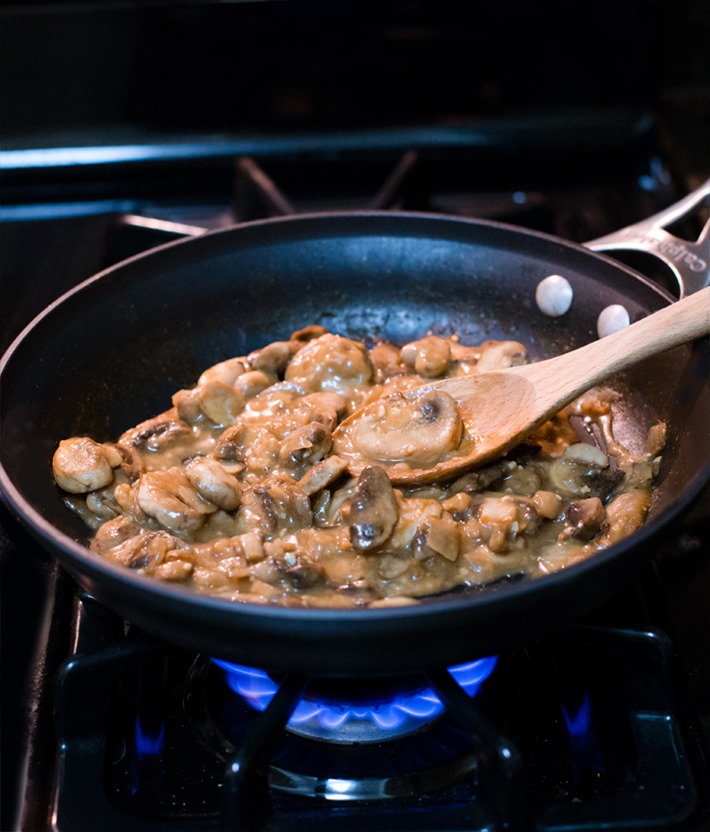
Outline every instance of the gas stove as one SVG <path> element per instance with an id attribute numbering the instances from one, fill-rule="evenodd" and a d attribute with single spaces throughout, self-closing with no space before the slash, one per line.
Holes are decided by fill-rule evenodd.
<path id="1" fill-rule="evenodd" d="M 577 625 L 495 656 L 475 657 L 466 665 L 383 679 L 316 679 L 233 665 L 214 657 L 187 653 L 137 630 L 78 591 L 69 578 L 4 515 L 4 585 L 30 588 L 31 604 L 7 600 L 19 638 L 11 641 L 12 684 L 4 713 L 17 713 L 16 740 L 22 829 L 73 830 L 100 823 L 102 829 L 160 829 L 169 824 L 188 829 L 290 829 L 303 822 L 317 822 L 322 828 L 505 829 L 699 829 L 707 818 L 706 765 L 710 669 L 702 653 L 702 621 L 692 600 L 710 580 L 705 557 L 709 543 L 706 503 L 702 500 L 635 583 Z M 263 215 L 297 211 L 262 159 L 235 157 L 229 166 L 229 201 L 187 207 L 168 202 L 118 211 L 46 218 L 36 225 L 17 217 L 4 226 L 54 238 L 73 226 L 107 229 L 101 266 L 169 239 Z M 497 191 L 451 190 L 431 166 L 426 190 L 417 183 L 417 167 L 427 167 L 426 152 L 405 148 L 370 199 L 378 207 L 407 204 L 412 192 L 428 210 L 447 201 L 447 212 L 493 214 L 554 231 L 570 219 L 570 205 L 584 204 L 585 238 L 605 228 L 608 206 L 618 206 L 634 184 L 630 179 L 579 195 L 578 189 Z M 670 178 L 652 155 L 645 176 L 658 176 L 657 189 L 637 188 L 635 210 L 644 210 L 649 199 L 665 200 Z M 461 164 L 452 151 L 447 164 Z"/>
<path id="2" fill-rule="evenodd" d="M 657 545 L 638 577 L 575 625 L 458 666 L 376 678 L 320 678 L 236 665 L 160 641 L 98 605 L 0 508 L 0 551 L 3 567 L 3 828 L 23 830 L 291 830 L 308 823 L 334 830 L 704 830 L 710 825 L 710 668 L 706 647 L 710 585 L 710 492 Z M 273 49 L 286 47 L 288 26 L 328 33 L 343 14 L 379 52 L 383 90 L 370 109 L 351 76 L 345 103 L 332 87 L 343 69 L 331 43 L 332 80 L 318 85 L 300 64 L 289 84 L 267 64 L 253 97 L 238 86 L 243 115 L 218 116 L 194 96 L 205 69 L 187 84 L 184 66 L 172 63 L 190 94 L 178 119 L 180 98 L 173 88 L 160 99 L 154 120 L 146 115 L 160 75 L 144 75 L 137 110 L 118 130 L 106 106 L 83 126 L 78 117 L 53 132 L 24 112 L 3 154 L 5 180 L 0 229 L 5 304 L 2 349 L 42 307 L 86 277 L 165 241 L 258 218 L 322 210 L 402 209 L 500 220 L 584 243 L 652 214 L 710 175 L 683 120 L 679 140 L 647 95 L 598 96 L 609 74 L 574 97 L 560 78 L 543 104 L 530 93 L 535 78 L 480 73 L 465 106 L 434 69 L 456 42 L 458 67 L 479 39 L 455 34 L 456 4 L 436 15 L 416 3 L 366 20 L 352 9 L 323 17 L 323 4 L 166 4 L 166 10 L 84 9 L 85 35 L 103 26 L 128 34 L 135 63 L 145 70 L 147 45 L 136 34 L 142 25 L 166 22 L 177 39 L 161 42 L 155 62 L 175 60 L 175 50 L 203 42 L 189 27 L 210 31 L 224 49 L 223 22 L 239 18 L 239 47 L 254 53 L 267 41 L 266 23 L 276 21 Z M 29 5 L 6 18 L 18 35 L 30 22 L 38 27 L 37 48 L 53 23 L 68 32 L 77 21 L 58 4 L 53 15 Z M 387 98 L 408 70 L 423 99 L 410 93 L 387 111 Z M 429 74 L 412 68 L 410 50 L 432 60 Z M 57 74 L 69 73 L 84 41 L 58 65 Z M 646 37 L 659 37 L 651 13 L 639 26 Z M 514 42 L 522 45 L 529 14 L 515 27 Z M 600 38 L 600 22 L 592 20 L 585 38 Z M 674 96 L 671 111 L 685 113 L 686 98 Z M 500 23 L 500 14 L 488 9 L 483 23 Z M 233 55 L 221 67 L 232 81 Z M 633 2 L 620 16 L 633 18 Z"/>

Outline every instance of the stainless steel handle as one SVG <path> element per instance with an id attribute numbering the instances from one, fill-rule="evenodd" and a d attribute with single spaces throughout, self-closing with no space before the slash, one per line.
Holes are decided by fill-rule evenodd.
<path id="1" fill-rule="evenodd" d="M 120 221 L 125 225 L 163 233 L 167 235 L 173 235 L 177 238 L 182 237 L 191 237 L 198 236 L 206 232 L 208 229 L 204 227 L 175 222 L 134 214 L 123 214 Z M 166 241 L 170 238 L 166 237 Z"/>
<path id="2" fill-rule="evenodd" d="M 640 251 L 656 256 L 671 270 L 679 284 L 679 297 L 694 293 L 710 284 L 710 218 L 705 224 L 696 242 L 686 241 L 668 232 L 666 228 L 691 213 L 704 203 L 710 204 L 710 178 L 702 186 L 674 204 L 646 219 L 584 244 L 591 250 L 612 253 L 616 251 Z"/>

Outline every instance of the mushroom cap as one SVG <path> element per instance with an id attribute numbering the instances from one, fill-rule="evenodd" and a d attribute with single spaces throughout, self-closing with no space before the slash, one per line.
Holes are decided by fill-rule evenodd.
<path id="1" fill-rule="evenodd" d="M 347 450 L 373 462 L 395 463 L 402 462 L 419 467 L 434 466 L 445 455 L 459 446 L 462 437 L 463 425 L 456 401 L 445 391 L 427 388 L 387 396 L 370 405 L 362 414 L 347 427 L 342 438 Z"/>
<path id="2" fill-rule="evenodd" d="M 391 483 L 385 471 L 378 466 L 367 466 L 359 475 L 348 510 L 348 522 L 351 542 L 354 548 L 363 551 L 374 550 L 387 541 L 394 529 L 398 516 L 397 503 Z"/>

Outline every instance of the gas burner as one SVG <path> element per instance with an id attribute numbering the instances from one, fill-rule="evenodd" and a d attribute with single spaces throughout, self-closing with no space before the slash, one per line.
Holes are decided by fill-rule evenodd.
<path id="1" fill-rule="evenodd" d="M 437 792 L 455 785 L 471 790 L 481 755 L 477 740 L 472 741 L 470 727 L 454 719 L 427 673 L 360 679 L 314 678 L 294 697 L 269 768 L 268 781 L 273 793 L 331 801 L 416 800 L 418 794 Z M 258 728 L 259 720 L 268 719 L 272 703 L 286 682 L 275 674 L 229 662 L 199 657 L 190 668 L 187 707 L 190 724 L 201 742 L 227 763 L 233 760 L 251 731 Z M 498 657 L 488 657 L 443 670 L 466 704 L 481 693 L 488 680 L 493 681 Z"/>
<path id="2" fill-rule="evenodd" d="M 49 809 L 57 832 L 89 828 L 98 816 L 105 832 L 166 828 L 165 823 L 187 822 L 190 829 L 291 830 L 307 822 L 323 830 L 408 828 L 413 812 L 419 830 L 521 828 L 529 818 L 541 832 L 559 829 L 678 830 L 698 809 L 697 781 L 673 696 L 671 642 L 659 632 L 586 625 L 502 653 L 489 676 L 466 690 L 451 671 L 440 669 L 402 679 L 357 687 L 357 702 L 388 699 L 432 688 L 444 708 L 414 730 L 376 741 L 333 742 L 303 734 L 289 722 L 302 700 L 340 701 L 343 689 L 355 700 L 352 683 L 342 679 L 308 680 L 293 674 L 267 676 L 278 688 L 262 711 L 231 688 L 225 670 L 209 658 L 170 648 L 129 627 L 85 596 L 76 612 L 79 636 L 75 654 L 60 667 L 56 678 L 57 756 Z M 476 677 L 486 662 L 470 667 Z M 40 822 L 23 828 L 46 828 Z"/>
<path id="3" fill-rule="evenodd" d="M 329 680 L 312 683 L 296 707 L 288 723 L 288 730 L 301 736 L 336 743 L 382 742 L 414 732 L 441 715 L 445 707 L 422 673 L 404 677 L 363 680 Z M 279 687 L 278 680 L 262 670 L 214 659 L 215 664 L 224 670 L 227 684 L 253 708 L 262 712 L 272 700 Z M 473 698 L 496 667 L 497 657 L 488 657 L 449 668 L 449 672 L 467 694 Z"/>

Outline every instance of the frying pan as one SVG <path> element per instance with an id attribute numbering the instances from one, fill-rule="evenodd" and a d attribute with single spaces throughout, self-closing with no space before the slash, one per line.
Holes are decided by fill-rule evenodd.
<path id="1" fill-rule="evenodd" d="M 584 562 L 536 580 L 501 581 L 486 587 L 448 592 L 410 607 L 355 610 L 282 608 L 239 603 L 198 595 L 180 586 L 161 584 L 105 561 L 86 549 L 87 529 L 65 506 L 51 476 L 51 457 L 59 439 L 79 434 L 112 441 L 125 429 L 169 407 L 172 392 L 193 385 L 204 367 L 256 348 L 314 322 L 353 338 L 384 337 L 403 343 L 428 333 L 458 333 L 466 344 L 492 338 L 520 340 L 536 360 L 578 347 L 596 337 L 597 316 L 609 304 L 623 304 L 633 321 L 674 301 L 671 293 L 592 247 L 650 248 L 663 255 L 678 279 L 678 295 L 698 288 L 708 280 L 707 252 L 666 235 L 661 226 L 707 197 L 710 182 L 704 189 L 622 237 L 584 246 L 504 224 L 420 213 L 361 212 L 300 215 L 249 223 L 162 246 L 110 268 L 66 293 L 35 319 L 14 342 L 0 363 L 1 402 L 0 491 L 9 508 L 90 595 L 143 630 L 192 650 L 276 671 L 299 670 L 326 675 L 381 674 L 453 664 L 488 654 L 576 620 L 617 591 L 655 551 L 654 543 L 673 520 L 688 508 L 710 477 L 709 388 L 710 345 L 707 338 L 663 354 L 612 380 L 622 397 L 615 419 L 616 436 L 637 451 L 648 427 L 659 418 L 667 421 L 668 442 L 647 524 L 635 535 Z M 537 283 L 551 273 L 565 276 L 575 295 L 570 311 L 558 319 L 544 315 L 534 302 Z"/>

